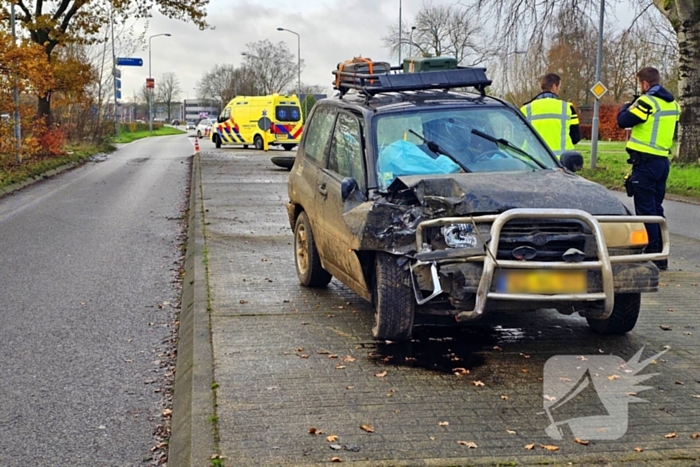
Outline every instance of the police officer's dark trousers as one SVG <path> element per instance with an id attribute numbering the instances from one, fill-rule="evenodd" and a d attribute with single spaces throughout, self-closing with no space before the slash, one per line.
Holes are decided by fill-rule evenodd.
<path id="1" fill-rule="evenodd" d="M 635 211 L 637 215 L 651 215 L 664 217 L 664 211 L 662 203 L 665 196 L 666 184 L 669 173 L 670 163 L 667 157 L 659 156 L 652 156 L 640 154 L 639 160 L 635 161 L 632 172 L 632 182 L 634 189 L 634 199 Z M 646 252 L 660 252 L 662 248 L 661 231 L 658 224 L 645 224 L 649 239 L 649 243 Z"/>

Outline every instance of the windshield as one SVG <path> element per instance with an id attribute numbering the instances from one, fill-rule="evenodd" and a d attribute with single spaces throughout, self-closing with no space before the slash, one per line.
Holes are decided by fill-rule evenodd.
<path id="1" fill-rule="evenodd" d="M 412 175 L 447 174 L 463 171 L 482 172 L 530 171 L 557 168 L 557 163 L 523 120 L 508 107 L 473 107 L 456 109 L 433 109 L 380 115 L 376 120 L 377 167 L 379 188 L 386 189 L 397 176 Z M 435 144 L 442 150 L 434 153 Z"/>

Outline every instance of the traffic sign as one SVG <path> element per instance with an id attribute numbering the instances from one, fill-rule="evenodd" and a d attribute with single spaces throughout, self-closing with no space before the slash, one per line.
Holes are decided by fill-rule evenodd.
<path id="1" fill-rule="evenodd" d="M 122 91 L 118 90 L 116 92 L 116 97 L 117 99 L 121 99 L 122 95 L 121 97 L 121 92 Z"/>
<path id="2" fill-rule="evenodd" d="M 117 60 L 117 65 L 120 66 L 141 66 L 143 65 L 143 61 L 141 58 L 125 57 L 118 57 Z"/>
<path id="3" fill-rule="evenodd" d="M 154 79 L 152 78 L 146 78 L 146 87 L 149 89 L 153 89 L 154 87 Z"/>
<path id="4" fill-rule="evenodd" d="M 117 78 L 115 78 L 115 84 L 117 89 L 121 89 L 121 80 Z"/>
<path id="5" fill-rule="evenodd" d="M 121 70 L 117 69 L 119 68 L 114 67 L 113 70 L 113 76 L 117 78 L 121 78 Z"/>
<path id="6" fill-rule="evenodd" d="M 600 100 L 603 96 L 608 90 L 602 82 L 598 81 L 590 90 L 596 98 L 596 99 Z"/>

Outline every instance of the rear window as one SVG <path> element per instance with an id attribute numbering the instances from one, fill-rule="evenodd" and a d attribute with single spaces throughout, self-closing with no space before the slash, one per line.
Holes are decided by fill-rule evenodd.
<path id="1" fill-rule="evenodd" d="M 296 106 L 277 106 L 275 112 L 277 121 L 286 122 L 296 122 L 300 120 L 301 116 L 300 109 Z"/>

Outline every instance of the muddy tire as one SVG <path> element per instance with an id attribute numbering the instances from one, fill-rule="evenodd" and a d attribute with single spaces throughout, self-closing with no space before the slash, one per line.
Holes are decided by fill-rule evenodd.
<path id="1" fill-rule="evenodd" d="M 600 320 L 587 318 L 587 322 L 593 330 L 601 334 L 624 334 L 630 331 L 635 327 L 639 314 L 641 302 L 641 293 L 630 293 L 628 294 L 616 294 L 614 300 L 614 307 L 611 315 L 606 319 Z"/>
<path id="2" fill-rule="evenodd" d="M 255 135 L 254 140 L 254 145 L 255 149 L 259 150 L 263 150 L 264 148 L 263 140 L 261 136 L 259 135 Z"/>
<path id="3" fill-rule="evenodd" d="M 377 252 L 375 260 L 375 275 L 373 283 L 373 302 L 375 309 L 375 324 L 372 330 L 373 336 L 380 340 L 403 341 L 411 339 L 414 318 L 415 302 L 409 270 L 400 267 L 397 263 L 397 257 L 383 252 Z"/>
<path id="4" fill-rule="evenodd" d="M 219 136 L 218 135 L 214 135 L 213 138 L 215 145 L 216 148 L 221 148 L 222 142 Z"/>
<path id="5" fill-rule="evenodd" d="M 295 263 L 297 275 L 301 284 L 307 287 L 325 287 L 330 281 L 332 277 L 322 266 L 320 260 L 315 244 L 313 235 L 309 221 L 305 212 L 302 212 L 298 217 L 295 224 L 294 238 Z"/>

